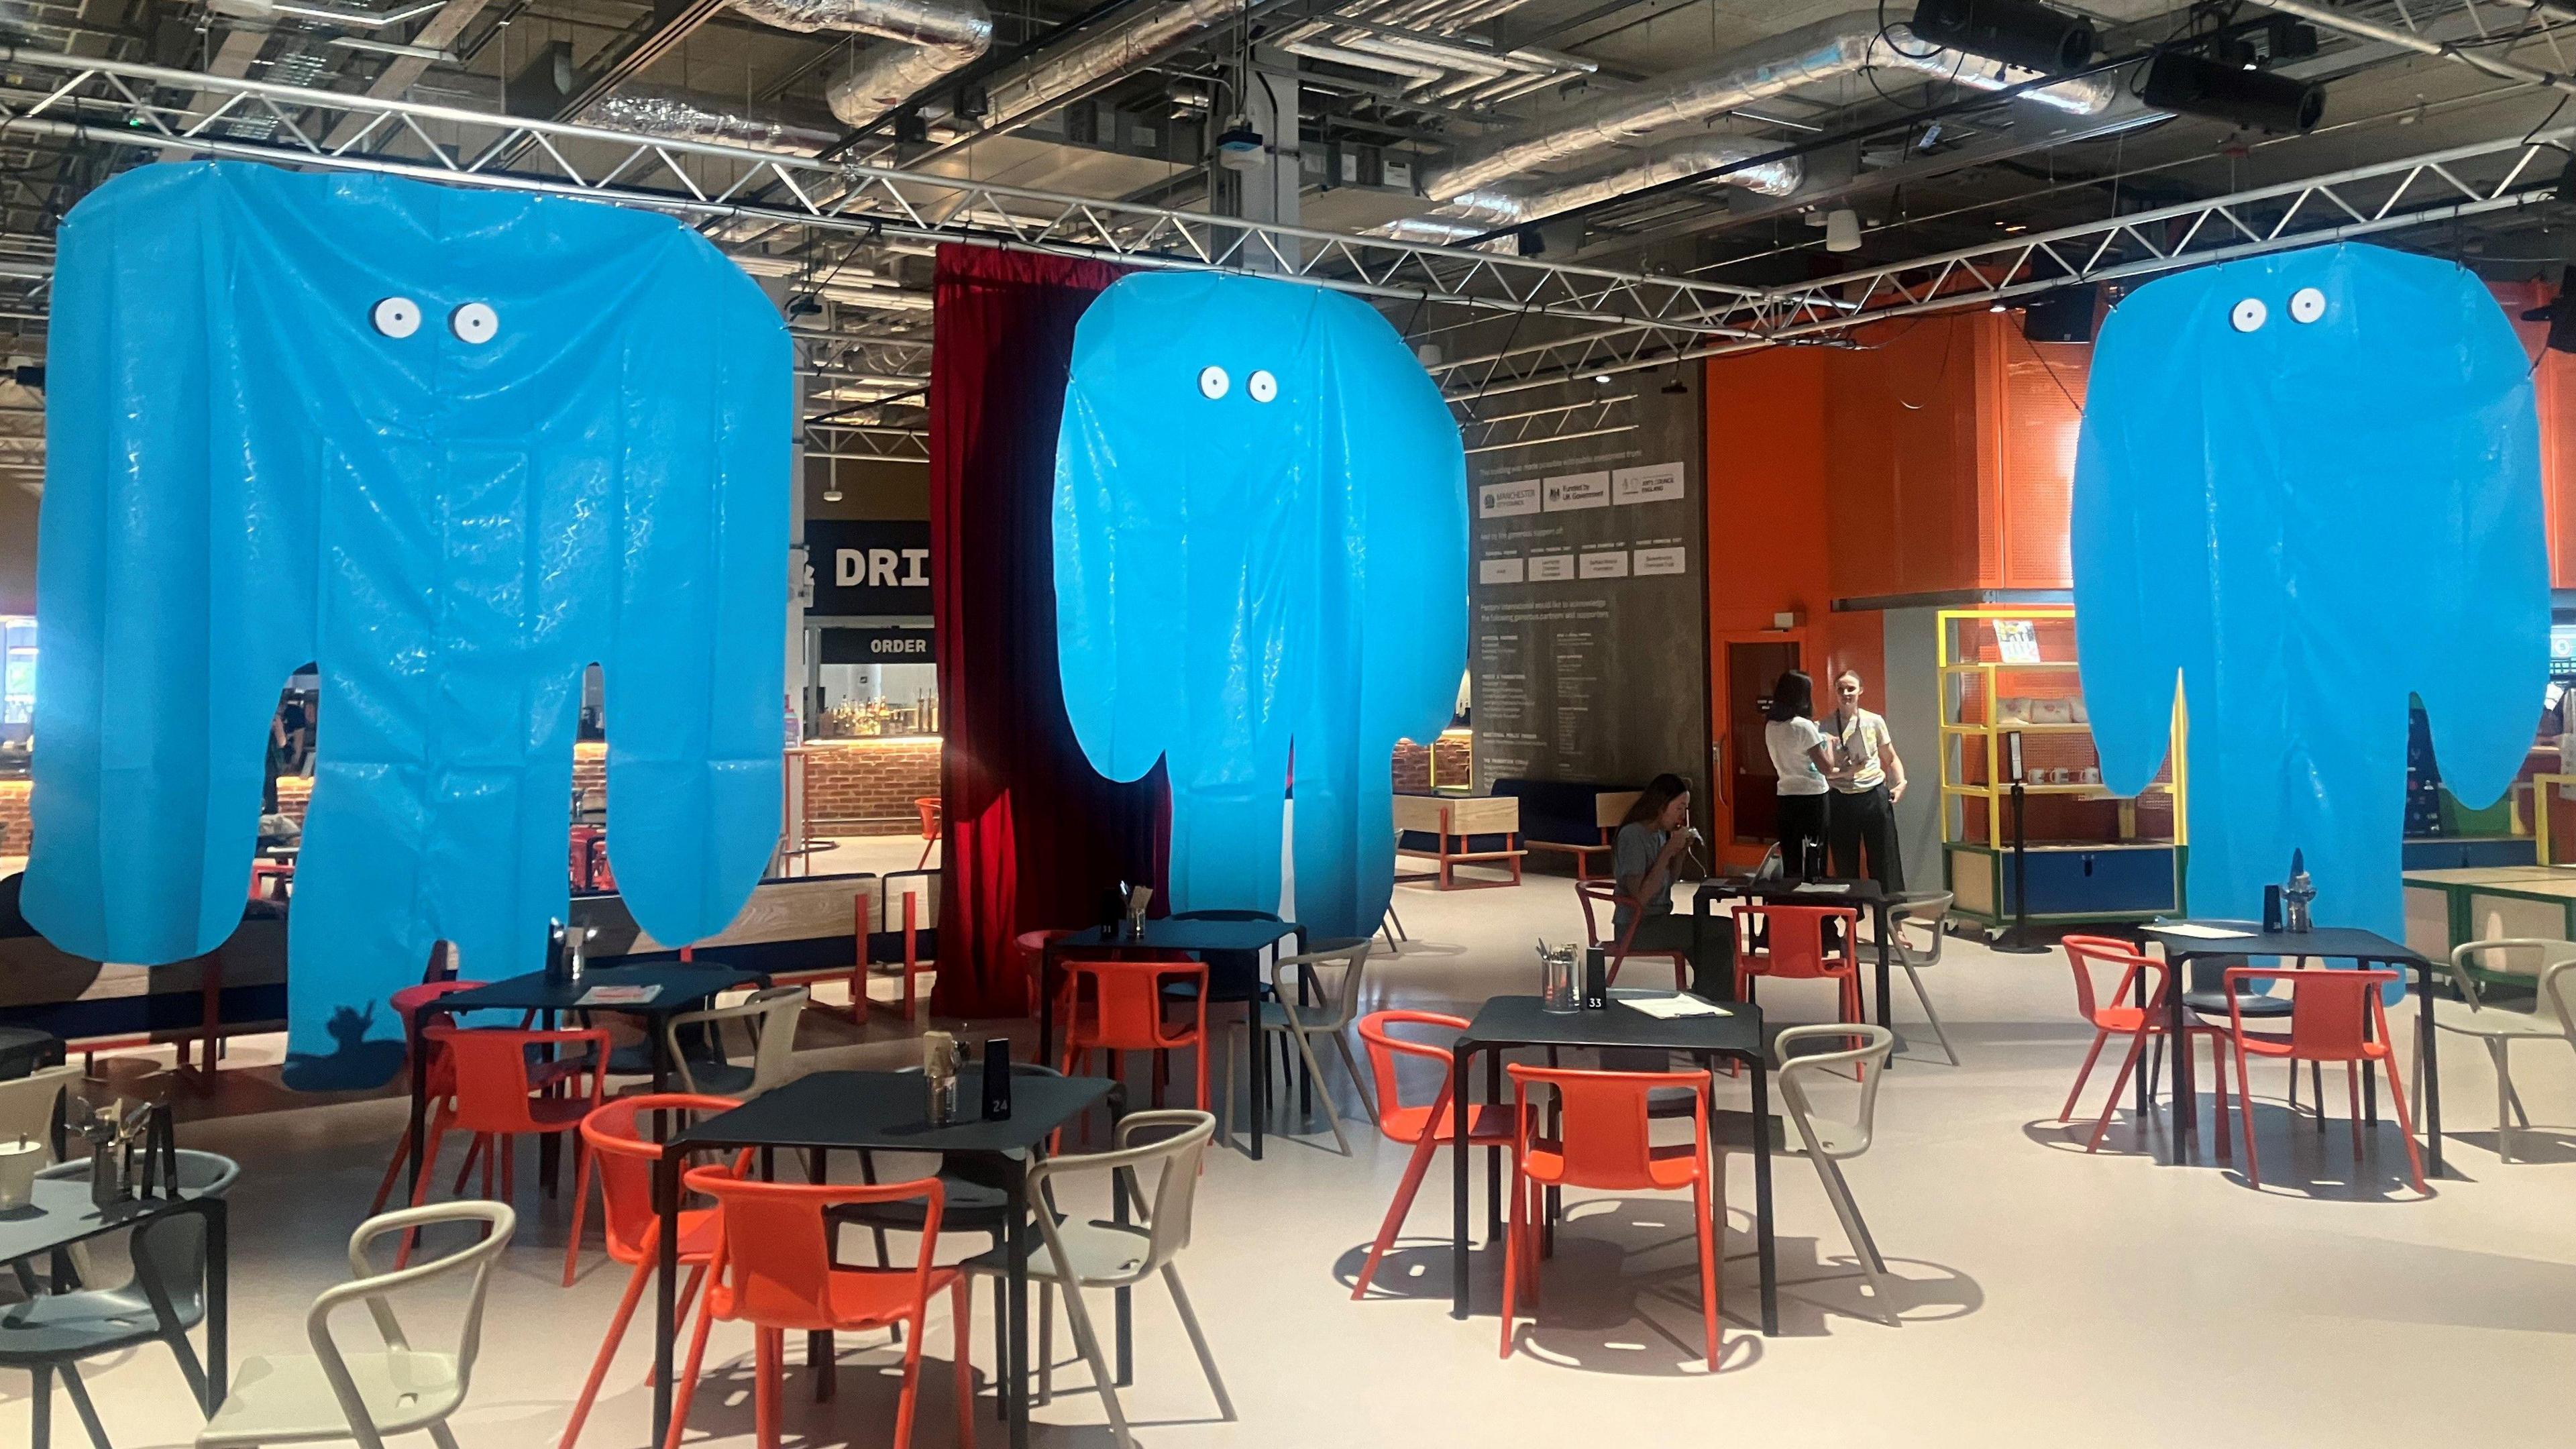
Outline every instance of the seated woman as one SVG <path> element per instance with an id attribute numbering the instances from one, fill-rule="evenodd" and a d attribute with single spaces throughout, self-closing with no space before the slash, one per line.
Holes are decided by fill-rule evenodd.
<path id="1" fill-rule="evenodd" d="M 1672 911 L 1671 888 L 1685 853 L 1700 837 L 1689 825 L 1689 785 L 1676 774 L 1664 773 L 1649 783 L 1625 815 L 1613 841 L 1612 875 L 1622 902 L 1613 913 L 1614 942 L 1635 923 L 1634 935 L 1628 937 L 1629 951 L 1682 952 L 1691 963 L 1692 991 L 1712 999 L 1726 999 L 1732 995 L 1733 959 L 1731 920 L 1675 916 Z M 1699 926 L 1707 928 L 1705 945 L 1700 938 Z"/>

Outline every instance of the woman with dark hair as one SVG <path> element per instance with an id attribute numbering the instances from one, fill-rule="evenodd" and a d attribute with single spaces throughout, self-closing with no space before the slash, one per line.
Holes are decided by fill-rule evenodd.
<path id="1" fill-rule="evenodd" d="M 1700 836 L 1689 824 L 1690 792 L 1686 780 L 1666 772 L 1653 778 L 1626 812 L 1613 840 L 1612 874 L 1621 903 L 1613 910 L 1614 939 L 1625 935 L 1631 951 L 1681 952 L 1691 959 L 1693 988 L 1722 997 L 1731 994 L 1731 960 L 1703 963 L 1694 930 L 1695 918 L 1673 915 L 1670 888 L 1683 855 Z"/>
<path id="2" fill-rule="evenodd" d="M 1812 678 L 1800 670 L 1789 670 L 1778 677 L 1767 709 L 1766 744 L 1777 775 L 1777 824 L 1783 873 L 1794 878 L 1824 875 L 1823 858 L 1827 843 L 1830 784 L 1827 777 L 1840 769 L 1832 741 L 1816 723 Z"/>

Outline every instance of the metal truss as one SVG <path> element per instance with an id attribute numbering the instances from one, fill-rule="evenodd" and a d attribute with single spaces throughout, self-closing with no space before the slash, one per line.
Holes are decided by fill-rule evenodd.
<path id="1" fill-rule="evenodd" d="M 810 421 L 803 428 L 802 439 L 806 457 L 852 461 L 883 461 L 922 463 L 928 462 L 927 431 L 884 426 Z"/>
<path id="2" fill-rule="evenodd" d="M 42 78 L 49 90 L 0 102 L 0 128 L 168 152 L 253 159 L 301 167 L 392 174 L 459 185 L 568 196 L 747 226 L 785 225 L 895 239 L 1035 250 L 1144 267 L 1255 272 L 1375 299 L 1607 324 L 1650 324 L 1695 336 L 1724 335 L 1725 325 L 1704 320 L 1758 293 L 1755 289 L 1238 219 L 585 126 L 41 51 L 0 47 L 0 71 Z M 275 125 L 265 140 L 219 134 L 252 117 Z"/>
<path id="3" fill-rule="evenodd" d="M 1544 443 L 1629 431 L 1638 426 L 1635 393 L 1618 392 L 1559 405 L 1479 417 L 1469 407 L 1460 427 L 1469 454 L 1509 450 Z"/>
<path id="4" fill-rule="evenodd" d="M 2576 93 L 2569 57 L 2550 26 L 2576 20 L 2576 9 L 2539 0 L 2394 0 L 2390 3 L 2333 8 L 2303 0 L 2254 0 L 2258 5 L 2338 32 L 2428 56 L 2444 58 L 2498 77 Z M 2510 51 L 2528 41 L 2546 39 L 2554 68 L 2533 67 L 2510 59 Z M 2381 12 L 2378 17 L 2354 12 L 2363 9 Z M 2510 22 L 2500 24 L 2490 17 L 2499 13 Z"/>
<path id="5" fill-rule="evenodd" d="M 2080 283 L 2120 282 L 2178 269 L 2506 212 L 2553 198 L 2576 126 L 2482 142 L 2163 208 L 2128 213 L 1770 290 L 1701 318 L 1745 337 L 1715 341 L 1658 325 L 1594 329 L 1451 360 L 1433 370 L 1451 397 L 1486 398 L 1585 376 L 1609 376 L 1780 344 L 1829 342 L 1865 324 L 1934 312 L 1995 305 Z"/>

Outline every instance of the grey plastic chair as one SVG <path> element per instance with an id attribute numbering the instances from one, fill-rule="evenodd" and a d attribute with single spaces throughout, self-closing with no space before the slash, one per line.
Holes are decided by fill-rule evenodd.
<path id="1" fill-rule="evenodd" d="M 1948 892 L 1916 892 L 1899 894 L 1891 904 L 1890 915 L 1895 959 L 1905 973 L 1950 1066 L 1961 1064 L 1920 976 L 1921 970 L 1939 966 L 1947 938 L 1944 925 L 1955 898 Z M 1920 946 L 1908 937 L 1908 927 L 1928 934 L 1928 943 Z"/>
<path id="2" fill-rule="evenodd" d="M 1163 1278 L 1225 1421 L 1232 1422 L 1235 1413 L 1213 1356 L 1173 1261 L 1188 1244 L 1200 1165 L 1217 1126 L 1211 1113 L 1188 1110 L 1156 1110 L 1130 1114 L 1119 1121 L 1114 1149 L 1108 1152 L 1046 1159 L 1029 1169 L 1026 1189 L 1032 1202 L 1052 1202 L 1055 1180 L 1077 1174 L 1108 1174 L 1111 1192 L 1124 1192 L 1135 1207 L 1135 1223 L 1065 1218 L 1047 1210 L 1033 1214 L 1040 1241 L 1030 1246 L 1028 1276 L 1040 1284 L 1039 1396 L 1042 1403 L 1051 1391 L 1052 1293 L 1061 1286 L 1076 1343 L 1094 1374 L 1119 1449 L 1133 1449 L 1133 1441 L 1081 1289 L 1128 1287 L 1158 1273 Z M 998 1247 L 961 1264 L 968 1273 L 1007 1274 L 1007 1253 Z M 1149 1203 L 1135 1180 L 1146 1168 L 1160 1168 Z"/>
<path id="3" fill-rule="evenodd" d="M 80 1083 L 84 1076 L 80 1064 L 68 1062 L 33 1072 L 27 1076 L 0 1082 L 0 1141 L 13 1141 L 21 1138 L 46 1144 L 50 1158 L 57 1104 L 64 1092 Z"/>
<path id="4" fill-rule="evenodd" d="M 1773 1080 L 1784 1114 L 1758 1125 L 1747 1111 L 1716 1112 L 1712 1140 L 1722 1150 L 1751 1151 L 1756 1130 L 1771 1131 L 1773 1151 L 1806 1157 L 1813 1166 L 1858 1258 L 1863 1277 L 1888 1323 L 1900 1322 L 1888 1290 L 1885 1263 L 1858 1210 L 1838 1163 L 1865 1154 L 1873 1140 L 1876 1101 L 1896 1039 L 1892 1031 L 1875 1025 L 1838 1023 L 1792 1027 L 1778 1033 L 1773 1046 L 1776 1064 Z M 1856 1115 L 1848 1120 L 1816 1111 L 1813 1090 L 1856 1070 L 1859 1077 Z M 1825 1039 L 1858 1040 L 1861 1046 L 1797 1055 L 1791 1049 L 1800 1042 Z"/>
<path id="5" fill-rule="evenodd" d="M 1348 1032 L 1357 1015 L 1372 940 L 1360 939 L 1341 946 L 1278 958 L 1269 968 L 1272 999 L 1256 1002 L 1245 1020 L 1230 1028 L 1223 1104 L 1230 1119 L 1235 1098 L 1237 1053 L 1231 1035 L 1257 1019 L 1260 1029 L 1293 1041 L 1314 1081 L 1335 1140 L 1346 1157 L 1352 1151 L 1329 1091 L 1322 1088 L 1323 1070 L 1311 1043 L 1315 1037 L 1326 1037 L 1340 1055 L 1372 1122 L 1376 1115 L 1364 1074 L 1349 1045 Z M 1301 983 L 1318 998 L 1317 1005 L 1301 1009 L 1298 1004 Z M 1335 978 L 1328 981 L 1316 968 L 1338 967 Z"/>
<path id="6" fill-rule="evenodd" d="M 516 1216 L 506 1203 L 463 1200 L 406 1209 L 368 1219 L 352 1234 L 347 1250 L 354 1280 L 324 1291 L 308 1311 L 306 1322 L 312 1355 L 246 1357 L 223 1405 L 196 1439 L 198 1449 L 352 1439 L 366 1449 L 382 1449 L 385 1436 L 424 1430 L 441 1449 L 457 1449 L 446 1420 L 462 1405 L 470 1389 L 491 1270 L 513 1234 Z M 393 1295 L 467 1272 L 473 1277 L 452 1353 L 414 1349 L 392 1309 Z M 376 1274 L 367 1252 L 374 1239 L 434 1223 L 482 1222 L 489 1230 L 480 1240 L 434 1260 Z M 329 1323 L 334 1312 L 354 1301 L 364 1301 L 384 1346 L 379 1350 L 346 1352 Z"/>
<path id="7" fill-rule="evenodd" d="M 679 1091 L 691 1094 L 716 1094 L 748 1100 L 791 1080 L 797 1023 L 811 996 L 802 985 L 759 989 L 740 1003 L 677 1014 L 664 1022 L 665 1048 L 679 1078 Z M 682 1050 L 683 1029 L 703 1027 L 709 1042 L 721 1058 L 725 1024 L 739 1022 L 750 1037 L 751 1059 L 747 1065 L 703 1056 L 694 1058 Z"/>
<path id="8" fill-rule="evenodd" d="M 206 1317 L 206 1248 L 204 1219 L 193 1213 L 170 1213 L 142 1219 L 124 1236 L 133 1271 L 124 1284 L 45 1294 L 31 1265 L 23 1259 L 14 1265 L 18 1282 L 30 1298 L 0 1311 L 0 1365 L 28 1370 L 34 1376 L 33 1449 L 45 1449 L 52 1380 L 58 1374 L 93 1444 L 105 1449 L 108 1441 L 76 1365 L 78 1360 L 123 1351 L 156 1341 L 167 1343 L 199 1404 L 210 1399 L 205 1371 L 186 1335 Z M 216 1154 L 181 1149 L 175 1154 L 179 1186 L 193 1195 L 223 1197 L 239 1175 L 238 1163 Z M 43 1169 L 41 1179 L 88 1182 L 92 1164 L 85 1158 Z"/>
<path id="9" fill-rule="evenodd" d="M 2481 1040 L 2486 1049 L 2497 1079 L 2497 1126 L 2499 1159 L 2514 1161 L 2515 1118 L 2524 1131 L 2531 1125 L 2510 1077 L 2510 1047 L 2517 1041 L 2559 1041 L 2576 1050 L 2576 966 L 2576 942 L 2536 938 L 2496 938 L 2467 942 L 2455 948 L 2448 959 L 2448 972 L 2459 999 L 2434 998 L 2435 1029 Z M 2491 974 L 2532 978 L 2536 998 L 2528 1011 L 2498 1006 L 2474 976 L 2478 969 Z M 2414 1083 L 2421 1101 L 2423 1053 L 2419 1047 L 2415 1057 Z"/>

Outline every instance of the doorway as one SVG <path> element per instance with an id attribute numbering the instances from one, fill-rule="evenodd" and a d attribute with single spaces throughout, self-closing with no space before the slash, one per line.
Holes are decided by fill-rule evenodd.
<path id="1" fill-rule="evenodd" d="M 1712 743 L 1713 773 L 1721 783 L 1720 798 L 1711 818 L 1720 868 L 1752 868 L 1777 838 L 1777 775 L 1769 756 L 1764 730 L 1772 686 L 1783 672 L 1802 667 L 1803 634 L 1772 631 L 1742 636 L 1718 636 L 1718 696 L 1713 713 L 1718 723 L 1718 738 Z"/>

